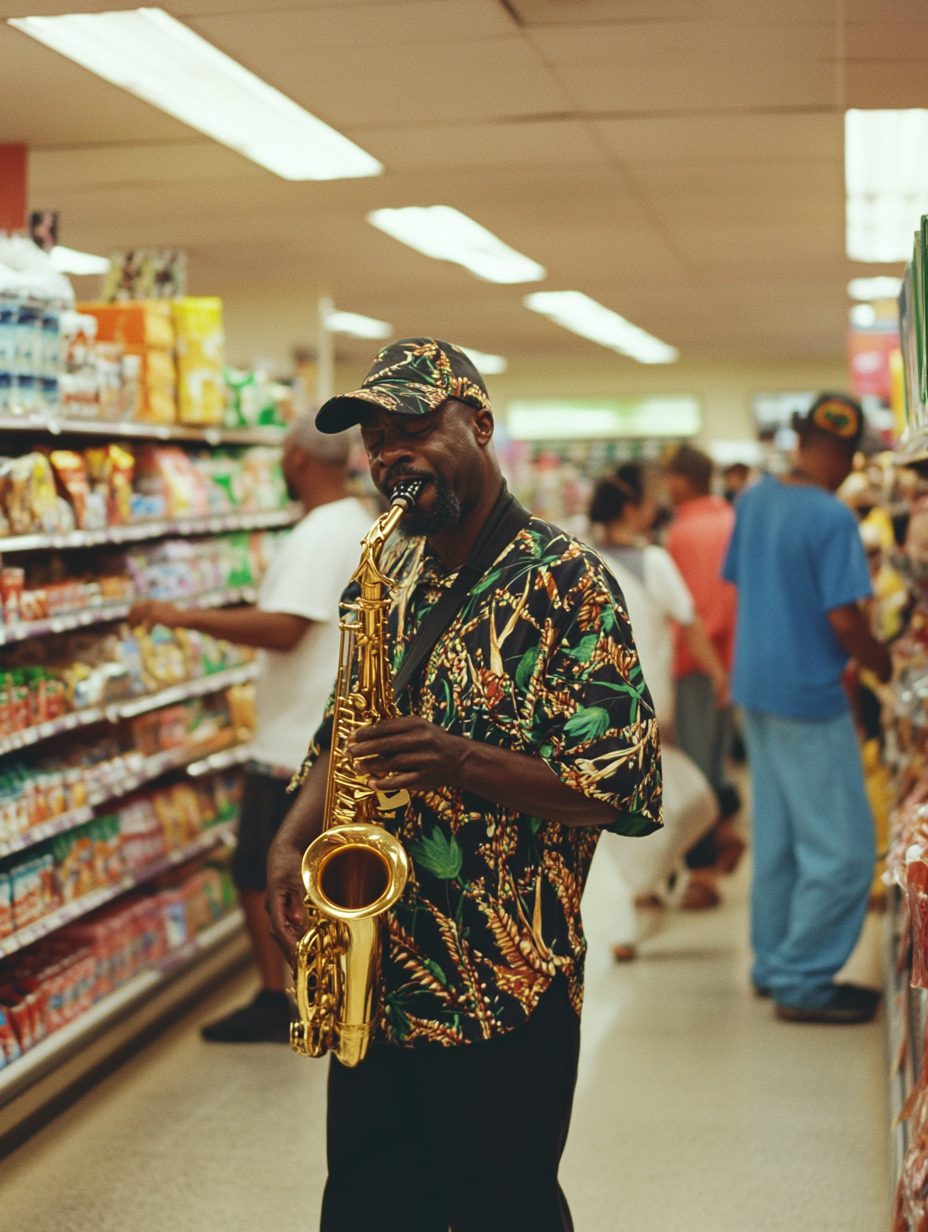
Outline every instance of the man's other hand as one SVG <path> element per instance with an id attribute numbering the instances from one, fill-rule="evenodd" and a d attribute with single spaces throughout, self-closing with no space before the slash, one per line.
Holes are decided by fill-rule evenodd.
<path id="1" fill-rule="evenodd" d="M 289 845 L 272 845 L 268 858 L 267 873 L 266 908 L 270 919 L 271 935 L 282 951 L 290 967 L 294 968 L 296 947 L 307 928 L 308 921 L 304 904 L 305 894 L 301 872 L 302 854 Z"/>

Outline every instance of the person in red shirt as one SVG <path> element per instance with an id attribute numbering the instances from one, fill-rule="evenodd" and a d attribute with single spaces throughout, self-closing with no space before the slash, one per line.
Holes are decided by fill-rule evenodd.
<path id="1" fill-rule="evenodd" d="M 736 587 L 722 579 L 721 570 L 734 525 L 735 511 L 725 499 L 711 495 L 713 464 L 708 454 L 683 444 L 664 461 L 666 487 L 675 511 L 665 544 L 692 594 L 696 611 L 724 667 L 730 671 L 733 657 L 736 607 Z M 676 682 L 676 732 L 679 745 L 703 771 L 719 800 L 722 820 L 686 857 L 693 876 L 683 905 L 695 908 L 714 906 L 718 901 L 714 871 L 732 871 L 745 846 L 728 821 L 741 806 L 736 791 L 726 780 L 726 761 L 730 739 L 730 702 L 700 667 L 686 643 L 678 634 L 674 667 Z"/>

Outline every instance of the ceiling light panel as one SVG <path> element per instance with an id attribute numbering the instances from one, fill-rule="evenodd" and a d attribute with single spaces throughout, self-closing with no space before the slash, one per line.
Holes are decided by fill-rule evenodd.
<path id="1" fill-rule="evenodd" d="M 854 278 L 848 283 L 847 290 L 848 296 L 852 299 L 863 301 L 872 301 L 878 299 L 894 299 L 898 297 L 903 282 L 899 277 L 884 276 Z"/>
<path id="2" fill-rule="evenodd" d="M 331 332 L 367 339 L 381 339 L 389 337 L 393 332 L 392 324 L 356 313 L 334 310 L 325 315 L 325 326 Z"/>
<path id="3" fill-rule="evenodd" d="M 581 292 L 573 291 L 537 292 L 524 297 L 525 306 L 580 336 L 646 364 L 670 363 L 679 359 L 679 353 L 675 348 L 653 336 Z"/>
<path id="4" fill-rule="evenodd" d="M 48 254 L 52 267 L 56 272 L 72 275 L 101 275 L 107 273 L 111 265 L 111 261 L 107 258 L 74 250 L 64 246 L 58 245 L 52 247 Z"/>
<path id="5" fill-rule="evenodd" d="M 908 260 L 912 255 L 913 236 L 922 214 L 928 213 L 928 109 L 890 110 L 853 110 L 845 112 L 846 249 L 849 259 L 868 262 L 894 262 Z"/>
<path id="6" fill-rule="evenodd" d="M 375 210 L 366 216 L 372 225 L 427 256 L 460 264 L 482 280 L 503 284 L 511 284 L 542 280 L 546 277 L 546 270 L 541 265 L 513 249 L 470 217 L 451 207 L 436 205 L 429 207 L 409 207 Z"/>
<path id="7" fill-rule="evenodd" d="M 483 352 L 467 347 L 459 347 L 471 360 L 480 373 L 485 376 L 496 375 L 506 372 L 508 365 L 507 361 L 503 356 Z"/>
<path id="8" fill-rule="evenodd" d="M 370 155 L 161 9 L 145 8 L 136 10 L 13 19 L 8 23 L 66 57 L 287 180 L 324 180 L 379 175 L 384 167 Z"/>

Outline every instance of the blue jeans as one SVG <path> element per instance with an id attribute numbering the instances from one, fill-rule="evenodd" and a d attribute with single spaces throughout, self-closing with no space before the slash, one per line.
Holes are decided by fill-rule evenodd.
<path id="1" fill-rule="evenodd" d="M 859 747 L 850 714 L 827 719 L 798 719 L 747 710 L 743 717 L 752 781 L 753 846 L 752 941 L 755 957 L 752 978 L 756 986 L 768 989 L 776 1002 L 785 1006 L 819 1008 L 829 999 L 835 976 L 857 943 L 867 907 L 876 856 L 873 819 L 866 795 Z"/>

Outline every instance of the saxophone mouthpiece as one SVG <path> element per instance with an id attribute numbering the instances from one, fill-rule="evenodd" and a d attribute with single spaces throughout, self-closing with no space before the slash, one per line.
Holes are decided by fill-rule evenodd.
<path id="1" fill-rule="evenodd" d="M 415 504 L 425 484 L 423 479 L 413 478 L 398 481 L 393 491 L 390 502 L 391 506 L 401 505 L 407 510 L 411 509 Z"/>

